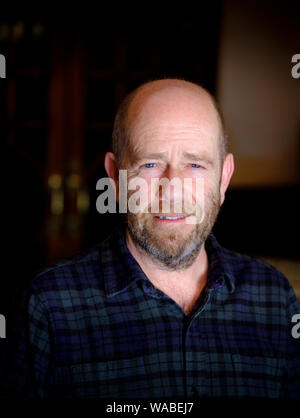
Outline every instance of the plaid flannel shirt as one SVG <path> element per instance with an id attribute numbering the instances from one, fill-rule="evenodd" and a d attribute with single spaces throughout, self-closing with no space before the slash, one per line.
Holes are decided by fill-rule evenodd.
<path id="1" fill-rule="evenodd" d="M 300 339 L 292 337 L 292 316 L 300 312 L 299 303 L 287 279 L 275 268 L 257 259 L 222 248 L 212 233 L 205 243 L 210 265 L 207 284 L 191 314 L 187 315 L 177 303 L 152 285 L 126 246 L 123 223 L 115 226 L 112 234 L 102 243 L 47 268 L 32 279 L 21 296 L 12 315 L 7 321 L 7 339 L 2 341 L 2 396 L 14 396 L 49 398 L 131 398 L 252 397 L 259 398 L 300 397 Z"/>

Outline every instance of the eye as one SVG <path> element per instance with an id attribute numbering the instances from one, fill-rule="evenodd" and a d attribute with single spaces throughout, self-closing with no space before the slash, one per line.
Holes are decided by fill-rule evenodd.
<path id="1" fill-rule="evenodd" d="M 143 165 L 145 168 L 153 168 L 155 165 L 155 163 L 147 163 Z"/>
<path id="2" fill-rule="evenodd" d="M 200 165 L 195 163 L 193 163 L 190 165 L 194 168 L 205 168 Z"/>

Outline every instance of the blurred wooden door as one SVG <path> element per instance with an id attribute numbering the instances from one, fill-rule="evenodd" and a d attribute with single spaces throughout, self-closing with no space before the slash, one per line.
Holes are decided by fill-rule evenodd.
<path id="1" fill-rule="evenodd" d="M 187 17 L 179 13 L 166 20 L 164 16 L 148 15 L 139 20 L 132 16 L 98 15 L 94 17 L 92 12 L 56 22 L 42 16 L 0 22 L 0 52 L 7 57 L 7 78 L 0 86 L 1 98 L 0 102 L 3 142 L 21 154 L 34 171 L 36 177 L 42 185 L 42 197 L 33 205 L 43 217 L 42 225 L 33 229 L 37 246 L 44 252 L 43 263 L 49 263 L 70 255 L 98 241 L 108 234 L 117 217 L 98 215 L 95 205 L 97 196 L 96 181 L 105 174 L 103 163 L 105 152 L 110 149 L 111 135 L 115 111 L 123 97 L 136 86 L 150 79 L 173 76 L 186 78 L 200 83 L 214 93 L 219 29 L 219 8 L 206 5 L 203 10 L 206 20 L 200 19 L 191 12 Z M 36 218 L 33 211 L 29 225 Z"/>

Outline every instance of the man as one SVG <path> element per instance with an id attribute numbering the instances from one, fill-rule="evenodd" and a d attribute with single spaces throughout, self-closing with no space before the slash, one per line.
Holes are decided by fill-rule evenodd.
<path id="1" fill-rule="evenodd" d="M 130 94 L 121 105 L 116 117 L 113 135 L 113 151 L 106 154 L 105 167 L 120 199 L 119 169 L 126 170 L 128 181 L 140 179 L 140 211 L 127 211 L 124 223 L 116 225 L 111 235 L 96 247 L 48 268 L 32 280 L 23 300 L 27 315 L 18 317 L 24 323 L 10 339 L 16 343 L 7 358 L 7 364 L 13 363 L 5 378 L 5 384 L 14 395 L 18 392 L 28 397 L 126 398 L 235 397 L 300 397 L 300 341 L 292 335 L 293 318 L 300 310 L 296 297 L 286 278 L 274 268 L 258 260 L 222 248 L 211 232 L 234 169 L 233 157 L 227 150 L 222 121 L 213 98 L 200 86 L 183 80 L 165 79 L 146 83 Z M 183 194 L 172 184 L 169 195 L 160 185 L 151 189 L 151 181 L 156 178 L 170 181 L 191 179 L 189 194 Z M 155 198 L 158 202 L 158 211 L 151 210 Z M 179 212 L 176 205 L 184 200 L 184 208 Z M 135 191 L 128 189 L 128 203 Z M 170 204 L 167 212 L 163 208 L 164 203 Z"/>

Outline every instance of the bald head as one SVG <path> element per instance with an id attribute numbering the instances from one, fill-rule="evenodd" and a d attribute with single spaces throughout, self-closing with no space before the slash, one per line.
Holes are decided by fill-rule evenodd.
<path id="1" fill-rule="evenodd" d="M 177 131 L 182 125 L 182 129 L 188 129 L 189 126 L 193 127 L 197 124 L 201 124 L 203 131 L 210 129 L 211 133 L 215 130 L 214 136 L 216 136 L 219 143 L 219 156 L 222 163 L 227 153 L 227 145 L 221 116 L 214 98 L 202 87 L 194 83 L 179 79 L 162 79 L 145 83 L 134 90 L 124 99 L 119 108 L 115 119 L 113 133 L 113 151 L 116 156 L 119 167 L 121 167 L 128 152 L 134 145 L 131 138 L 133 130 L 136 130 L 138 135 L 143 132 L 143 126 L 154 126 L 158 124 L 165 127 L 167 133 L 176 126 Z"/>

